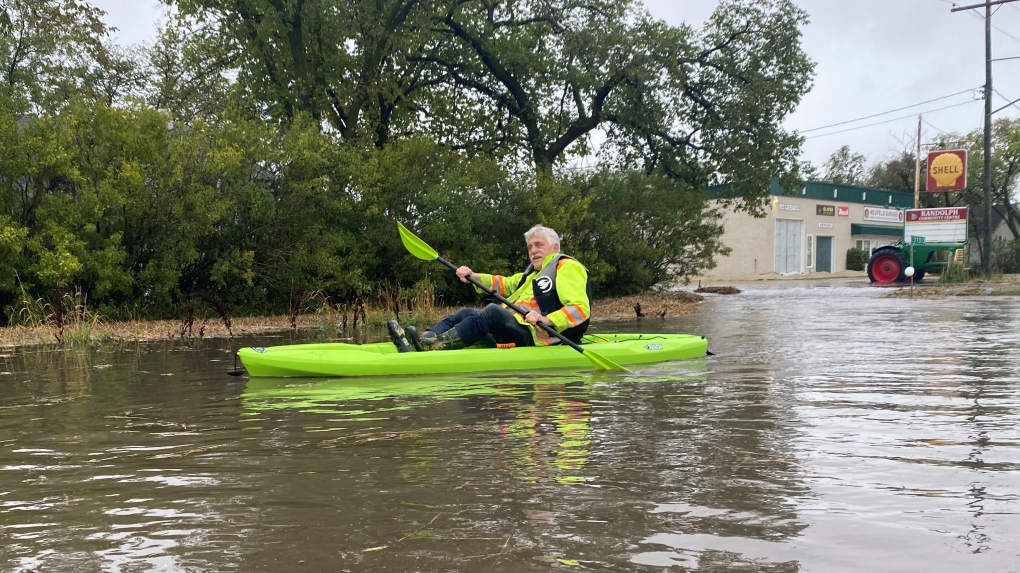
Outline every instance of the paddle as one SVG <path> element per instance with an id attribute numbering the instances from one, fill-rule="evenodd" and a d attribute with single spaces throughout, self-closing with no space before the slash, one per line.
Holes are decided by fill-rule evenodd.
<path id="1" fill-rule="evenodd" d="M 430 246 L 414 234 L 399 222 L 397 222 L 398 228 L 403 245 L 412 255 L 423 260 L 436 260 L 456 272 L 457 267 L 443 258 Z M 630 372 L 628 369 L 590 350 L 583 348 L 571 340 L 565 337 L 552 327 L 538 322 L 536 326 L 545 330 L 548 334 L 557 338 L 563 343 L 578 351 L 588 358 L 597 369 Z M 468 281 L 489 295 L 494 297 L 509 308 L 521 315 L 526 316 L 527 312 L 500 295 L 469 276 Z"/>

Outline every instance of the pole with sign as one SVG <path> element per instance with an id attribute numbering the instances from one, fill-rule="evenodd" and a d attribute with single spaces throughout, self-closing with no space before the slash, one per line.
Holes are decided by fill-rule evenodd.
<path id="1" fill-rule="evenodd" d="M 914 279 L 915 270 L 914 265 L 914 245 L 921 245 L 925 244 L 926 238 L 923 236 L 914 235 L 911 236 L 910 261 L 910 266 L 907 270 L 910 278 L 910 292 L 911 298 L 913 293 Z"/>

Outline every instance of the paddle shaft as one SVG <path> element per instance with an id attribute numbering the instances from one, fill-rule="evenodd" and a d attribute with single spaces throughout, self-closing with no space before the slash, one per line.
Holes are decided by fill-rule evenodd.
<path id="1" fill-rule="evenodd" d="M 522 316 L 527 316 L 527 311 L 517 306 L 504 297 L 492 290 L 486 287 L 481 282 L 469 276 L 466 278 L 470 283 L 479 288 L 488 295 L 492 296 L 508 307 Z M 579 345 L 564 336 L 552 327 L 538 322 L 535 326 L 541 328 L 549 334 L 557 338 L 563 343 L 582 353 L 586 352 Z M 452 270 L 456 272 L 457 267 L 440 256 L 437 256 L 437 260 Z"/>

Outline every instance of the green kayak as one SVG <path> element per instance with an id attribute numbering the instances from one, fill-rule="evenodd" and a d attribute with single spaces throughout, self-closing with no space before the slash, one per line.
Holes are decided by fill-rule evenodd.
<path id="1" fill-rule="evenodd" d="M 399 353 L 391 342 L 360 344 L 324 343 L 242 348 L 237 354 L 250 375 L 260 377 L 303 377 L 322 376 L 339 377 L 462 373 L 517 370 L 542 370 L 552 368 L 592 368 L 592 363 L 584 355 L 567 346 L 552 346 L 493 349 L 478 347 L 449 351 Z M 701 336 L 685 334 L 607 334 L 596 336 L 586 336 L 581 346 L 621 365 L 642 364 L 706 356 L 707 340 Z"/>

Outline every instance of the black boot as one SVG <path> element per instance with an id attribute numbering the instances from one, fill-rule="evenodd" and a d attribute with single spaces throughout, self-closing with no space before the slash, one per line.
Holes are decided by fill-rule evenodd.
<path id="1" fill-rule="evenodd" d="M 409 343 L 405 331 L 396 320 L 389 320 L 387 323 L 387 329 L 394 344 L 400 353 L 409 352 L 413 352 L 417 349 Z"/>
<path id="2" fill-rule="evenodd" d="M 466 345 L 454 327 L 442 334 L 438 335 L 431 331 L 427 331 L 421 336 L 417 339 L 422 351 L 447 350 L 454 350 L 464 348 Z"/>
<path id="3" fill-rule="evenodd" d="M 422 336 L 418 334 L 416 327 L 410 325 L 405 329 L 408 339 L 414 347 L 416 351 L 423 351 Z M 433 331 L 426 331 L 426 336 L 430 335 L 434 335 Z"/>

